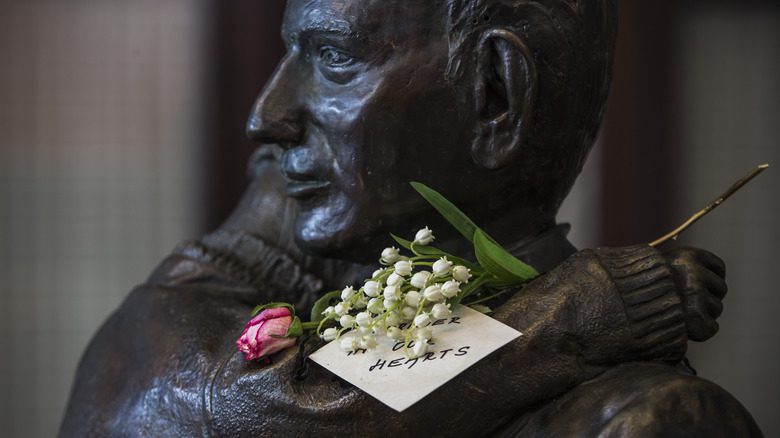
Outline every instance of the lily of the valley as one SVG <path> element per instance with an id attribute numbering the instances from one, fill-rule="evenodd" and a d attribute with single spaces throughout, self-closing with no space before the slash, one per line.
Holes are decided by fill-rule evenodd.
<path id="1" fill-rule="evenodd" d="M 414 243 L 420 245 L 429 245 L 435 238 L 431 230 L 427 226 L 424 228 L 419 230 L 416 234 L 414 239 Z"/>

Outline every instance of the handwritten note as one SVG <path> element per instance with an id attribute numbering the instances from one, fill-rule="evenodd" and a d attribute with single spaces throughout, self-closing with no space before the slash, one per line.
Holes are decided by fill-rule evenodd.
<path id="1" fill-rule="evenodd" d="M 429 342 L 427 354 L 410 360 L 404 352 L 404 342 L 385 338 L 379 339 L 377 348 L 369 351 L 363 350 L 347 353 L 340 349 L 338 340 L 330 342 L 310 356 L 312 360 L 399 412 L 406 409 L 489 354 L 521 335 L 518 331 L 488 316 L 464 306 L 456 306 L 451 317 L 433 322 L 433 340 Z"/>

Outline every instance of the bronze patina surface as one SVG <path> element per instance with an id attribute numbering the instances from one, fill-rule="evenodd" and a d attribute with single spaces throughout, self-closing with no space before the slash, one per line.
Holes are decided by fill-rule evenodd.
<path id="1" fill-rule="evenodd" d="M 289 0 L 281 32 L 289 50 L 255 104 L 247 126 L 248 135 L 263 145 L 252 161 L 253 180 L 237 210 L 220 229 L 200 240 L 182 243 L 101 327 L 82 359 L 60 435 L 64 437 L 105 436 L 327 436 L 761 436 L 749 413 L 722 388 L 696 376 L 683 360 L 688 340 L 703 341 L 714 335 L 726 290 L 724 265 L 719 258 L 701 249 L 683 248 L 664 253 L 645 245 L 577 251 L 566 239 L 567 226 L 555 224 L 556 212 L 579 172 L 596 135 L 608 91 L 616 27 L 615 0 Z M 441 191 L 515 254 L 545 273 L 496 308 L 495 317 L 525 333 L 403 413 L 396 412 L 314 364 L 302 379 L 299 350 L 291 348 L 274 356 L 270 365 L 245 362 L 233 345 L 255 303 L 285 300 L 305 309 L 322 292 L 364 278 L 379 251 L 388 244 L 388 231 L 407 235 L 427 224 L 437 231 L 437 244 L 451 252 L 468 253 L 468 248 L 407 185 L 415 179 Z"/>

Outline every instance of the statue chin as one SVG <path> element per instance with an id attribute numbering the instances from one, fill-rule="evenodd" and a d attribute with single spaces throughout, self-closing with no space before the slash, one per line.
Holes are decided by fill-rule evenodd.
<path id="1" fill-rule="evenodd" d="M 309 254 L 327 258 L 340 259 L 358 263 L 367 263 L 376 258 L 371 256 L 377 252 L 366 250 L 368 244 L 372 239 L 367 237 L 365 222 L 361 226 L 355 219 L 355 215 L 347 208 L 339 208 L 343 205 L 327 205 L 320 208 L 308 209 L 301 205 L 295 223 L 295 242 L 301 250 Z"/>
<path id="2" fill-rule="evenodd" d="M 390 229 L 399 230 L 398 223 L 409 222 L 410 216 L 408 212 L 398 213 L 389 217 L 370 199 L 355 199 L 346 194 L 340 193 L 316 198 L 296 200 L 297 208 L 293 232 L 296 244 L 300 250 L 311 255 L 332 259 L 337 259 L 359 264 L 376 263 L 378 255 L 386 247 L 393 243 L 389 235 Z"/>

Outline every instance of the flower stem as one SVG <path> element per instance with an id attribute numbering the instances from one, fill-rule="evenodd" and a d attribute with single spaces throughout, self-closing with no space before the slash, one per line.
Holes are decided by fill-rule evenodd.
<path id="1" fill-rule="evenodd" d="M 420 260 L 433 260 L 437 259 L 435 257 L 422 255 L 423 256 L 418 256 L 412 257 L 408 260 L 411 262 L 416 262 Z"/>
<path id="2" fill-rule="evenodd" d="M 317 329 L 320 325 L 325 319 L 321 320 L 323 321 L 318 321 L 304 322 L 301 324 L 303 329 L 306 330 Z"/>
<path id="3" fill-rule="evenodd" d="M 676 240 L 679 235 L 707 214 L 723 203 L 727 199 L 758 175 L 770 166 L 767 164 L 762 164 L 753 169 L 746 175 L 734 183 L 731 187 L 692 216 L 677 228 L 650 243 L 649 246 L 656 247 L 670 240 Z"/>
<path id="4" fill-rule="evenodd" d="M 513 288 L 506 288 L 496 293 L 486 297 L 483 297 L 467 303 L 462 303 L 467 306 L 475 304 L 479 304 L 483 302 L 485 302 L 498 297 L 504 294 L 513 290 Z"/>
<path id="5" fill-rule="evenodd" d="M 455 303 L 460 303 L 461 301 L 477 291 L 484 283 L 488 282 L 488 278 L 484 275 L 480 275 L 479 277 L 473 278 L 455 299 Z"/>
<path id="6" fill-rule="evenodd" d="M 323 318 L 319 323 L 315 329 L 315 332 L 318 336 L 321 332 L 322 327 L 328 320 L 332 320 L 332 318 Z"/>

